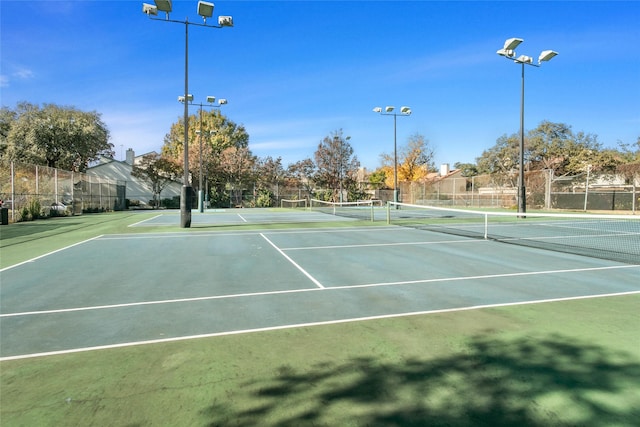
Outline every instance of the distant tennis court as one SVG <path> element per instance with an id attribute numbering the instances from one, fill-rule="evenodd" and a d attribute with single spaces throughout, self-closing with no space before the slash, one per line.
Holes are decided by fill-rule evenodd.
<path id="1" fill-rule="evenodd" d="M 640 293 L 640 264 L 533 247 L 507 244 L 493 239 L 480 239 L 416 227 L 385 225 L 376 220 L 389 214 L 382 208 L 375 208 L 373 226 L 343 217 L 304 209 L 280 211 L 243 209 L 194 213 L 191 231 L 112 234 L 102 235 L 2 270 L 0 327 L 2 331 L 0 356 L 3 360 L 284 328 L 487 307 Z M 130 228 L 176 226 L 178 213 L 164 213 L 132 223 Z M 331 226 L 331 222 L 355 221 L 353 227 Z M 254 225 L 249 229 L 231 227 L 245 224 Z M 322 228 L 311 228 L 319 221 L 326 223 Z M 629 235 L 631 243 L 639 235 Z"/>

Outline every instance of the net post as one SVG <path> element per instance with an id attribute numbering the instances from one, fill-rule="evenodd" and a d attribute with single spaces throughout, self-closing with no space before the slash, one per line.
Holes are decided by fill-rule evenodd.
<path id="1" fill-rule="evenodd" d="M 488 238 L 488 215 L 486 212 L 484 215 L 484 239 L 487 240 Z"/>
<path id="2" fill-rule="evenodd" d="M 371 222 L 374 222 L 375 220 L 375 218 L 374 205 L 372 200 L 370 204 L 371 214 Z"/>
<path id="3" fill-rule="evenodd" d="M 387 207 L 386 211 L 387 221 L 387 225 L 390 225 L 391 223 L 391 214 L 390 216 L 391 210 L 391 202 L 389 201 L 387 201 Z"/>

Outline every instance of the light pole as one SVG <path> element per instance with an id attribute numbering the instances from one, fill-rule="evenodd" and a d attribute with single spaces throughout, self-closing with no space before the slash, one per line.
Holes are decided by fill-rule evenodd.
<path id="1" fill-rule="evenodd" d="M 397 128 L 396 124 L 397 120 L 397 116 L 409 116 L 412 112 L 410 108 L 411 107 L 403 106 L 400 109 L 400 113 L 393 113 L 395 107 L 391 106 L 386 106 L 383 113 L 382 107 L 375 107 L 373 111 L 382 115 L 389 115 L 394 117 L 394 202 L 399 203 L 398 177 L 397 166 Z"/>
<path id="2" fill-rule="evenodd" d="M 516 57 L 515 48 L 524 40 L 517 38 L 511 38 L 505 41 L 503 48 L 498 50 L 497 54 L 522 65 L 521 82 L 521 100 L 520 123 L 519 169 L 518 196 L 518 213 L 526 213 L 526 191 L 524 177 L 524 95 L 525 69 L 524 64 L 539 67 L 542 62 L 548 61 L 557 55 L 557 52 L 550 50 L 546 50 L 541 53 L 538 59 L 538 64 L 533 64 L 533 58 L 529 56 L 523 55 Z"/>
<path id="3" fill-rule="evenodd" d="M 229 102 L 225 99 L 220 99 L 217 105 L 214 103 L 216 98 L 213 96 L 207 96 L 206 100 L 208 104 L 200 103 L 192 103 L 193 96 L 189 95 L 187 104 L 201 107 L 199 113 L 200 121 L 199 129 L 195 133 L 199 135 L 199 174 L 198 207 L 199 212 L 204 212 L 204 197 L 202 182 L 203 184 L 203 169 L 202 158 L 203 146 L 202 142 L 203 126 L 203 107 L 215 108 L 219 108 L 223 105 L 225 105 Z M 178 101 L 185 104 L 185 97 L 179 95 Z M 210 131 L 210 133 L 214 133 L 214 131 Z"/>
<path id="4" fill-rule="evenodd" d="M 233 27 L 233 18 L 230 16 L 219 16 L 218 21 L 218 25 L 207 25 L 206 20 L 213 16 L 214 4 L 203 1 L 198 2 L 197 12 L 204 20 L 203 24 L 189 22 L 187 17 L 184 21 L 173 20 L 169 19 L 169 14 L 172 10 L 172 0 L 154 0 L 155 5 L 143 3 L 143 11 L 150 19 L 154 20 L 184 24 L 185 26 L 185 57 L 184 96 L 190 102 L 188 87 L 188 29 L 190 25 L 212 28 Z M 188 153 L 188 102 L 184 102 L 184 171 L 183 184 L 180 203 L 181 213 L 180 226 L 183 228 L 189 228 L 191 224 L 191 196 L 192 188 L 189 182 Z M 152 17 L 157 15 L 159 10 L 166 13 L 166 19 Z"/>

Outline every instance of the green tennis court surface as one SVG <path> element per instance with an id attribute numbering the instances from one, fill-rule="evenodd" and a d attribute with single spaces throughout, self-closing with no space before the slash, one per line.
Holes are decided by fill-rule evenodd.
<path id="1" fill-rule="evenodd" d="M 193 231 L 135 233 L 102 235 L 2 270 L 0 327 L 2 331 L 0 355 L 1 360 L 256 331 L 495 306 L 640 293 L 640 265 L 469 238 L 418 229 L 387 226 L 331 227 L 329 223 L 346 219 L 308 211 L 275 213 L 263 209 L 194 214 Z M 153 225 L 160 227 L 177 222 L 177 214 L 164 214 L 132 222 L 132 229 Z M 224 225 L 280 223 L 293 223 L 292 228 L 278 229 L 224 230 Z M 320 219 L 329 222 L 323 229 L 302 228 L 305 221 L 314 222 Z"/>

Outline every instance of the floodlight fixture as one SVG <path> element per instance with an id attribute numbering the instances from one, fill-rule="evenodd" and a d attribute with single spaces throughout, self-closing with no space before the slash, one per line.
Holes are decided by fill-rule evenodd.
<path id="1" fill-rule="evenodd" d="M 515 56 L 515 52 L 516 51 L 512 50 L 499 49 L 496 53 L 501 56 L 503 56 L 508 58 L 512 58 Z"/>
<path id="2" fill-rule="evenodd" d="M 158 10 L 163 12 L 170 13 L 172 10 L 172 1 L 170 0 L 154 0 L 154 2 Z"/>
<path id="3" fill-rule="evenodd" d="M 222 27 L 232 27 L 234 26 L 233 21 L 233 17 L 231 16 L 219 16 L 218 21 L 219 26 Z"/>
<path id="4" fill-rule="evenodd" d="M 532 64 L 533 62 L 533 58 L 529 56 L 523 55 L 521 55 L 514 61 L 518 63 L 528 64 Z"/>
<path id="5" fill-rule="evenodd" d="M 396 108 L 393 106 L 386 106 L 385 108 L 385 112 L 387 113 L 391 113 Z"/>
<path id="6" fill-rule="evenodd" d="M 514 51 L 523 41 L 523 39 L 517 38 L 510 38 L 505 41 L 503 50 L 506 51 Z"/>
<path id="7" fill-rule="evenodd" d="M 218 101 L 219 105 L 226 105 L 228 103 L 227 99 L 221 99 Z"/>
<path id="8" fill-rule="evenodd" d="M 401 114 L 410 115 L 411 113 L 411 108 L 407 106 L 402 106 L 400 110 Z"/>
<path id="9" fill-rule="evenodd" d="M 207 96 L 206 98 L 206 102 L 212 104 L 214 103 L 216 98 L 213 96 Z"/>
<path id="10" fill-rule="evenodd" d="M 205 24 L 206 23 L 206 19 L 212 17 L 213 15 L 214 8 L 214 4 L 209 2 L 201 1 L 198 2 L 197 12 L 204 20 Z"/>
<path id="11" fill-rule="evenodd" d="M 380 107 L 375 107 L 373 110 L 373 112 L 380 113 L 382 112 L 382 108 Z"/>
<path id="12" fill-rule="evenodd" d="M 548 61 L 552 59 L 554 57 L 558 55 L 558 53 L 552 50 L 546 50 L 542 52 L 541 53 L 538 59 L 538 65 L 542 62 Z"/>
<path id="13" fill-rule="evenodd" d="M 149 16 L 154 15 L 152 16 L 157 16 L 158 12 L 158 10 L 156 6 L 150 4 L 144 3 L 143 2 L 143 7 L 142 11 Z"/>

